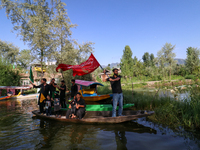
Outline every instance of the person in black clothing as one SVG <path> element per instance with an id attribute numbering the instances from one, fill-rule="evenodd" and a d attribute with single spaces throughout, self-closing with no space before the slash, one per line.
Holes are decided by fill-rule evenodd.
<path id="1" fill-rule="evenodd" d="M 75 80 L 73 78 L 71 81 L 72 84 L 71 89 L 71 98 L 73 99 L 75 95 L 76 97 L 77 91 L 78 93 L 78 88 L 76 84 L 75 85 Z"/>
<path id="2" fill-rule="evenodd" d="M 38 104 L 40 109 L 40 113 L 44 113 L 44 101 L 40 102 L 40 101 L 41 94 L 43 94 L 45 98 L 46 98 L 50 91 L 51 91 L 50 86 L 46 83 L 46 79 L 44 77 L 41 81 L 41 84 L 38 86 L 37 86 L 30 81 L 30 82 L 33 86 L 33 88 L 40 88 L 40 93 L 38 101 Z"/>
<path id="3" fill-rule="evenodd" d="M 119 102 L 119 105 L 118 116 L 122 116 L 123 108 L 123 95 L 121 85 L 121 77 L 122 76 L 118 75 L 118 70 L 119 69 L 115 68 L 113 70 L 114 75 L 106 80 L 109 81 L 110 81 L 112 89 L 113 97 L 113 104 L 112 117 L 116 117 L 116 111 L 117 105 Z"/>
<path id="4" fill-rule="evenodd" d="M 76 95 L 76 116 L 80 119 L 82 119 L 85 113 L 85 109 L 86 105 L 84 99 L 81 98 L 81 94 L 79 91 Z M 71 114 L 71 105 L 69 105 L 70 110 L 69 108 L 66 114 L 66 119 L 69 119 L 69 117 Z"/>
<path id="5" fill-rule="evenodd" d="M 51 90 L 50 93 L 50 95 L 51 99 L 53 97 L 54 99 L 54 96 L 53 95 L 56 90 L 57 84 L 55 83 L 55 79 L 53 77 L 52 79 L 49 85 L 50 85 Z"/>
<path id="6" fill-rule="evenodd" d="M 50 116 L 51 114 L 51 99 L 50 95 L 47 95 L 47 98 L 44 103 L 45 103 L 45 106 L 46 116 Z"/>
<path id="7" fill-rule="evenodd" d="M 60 91 L 60 101 L 62 108 L 66 108 L 66 103 L 65 96 L 66 88 L 65 81 L 63 80 L 61 81 L 61 85 L 62 86 L 58 87 Z"/>

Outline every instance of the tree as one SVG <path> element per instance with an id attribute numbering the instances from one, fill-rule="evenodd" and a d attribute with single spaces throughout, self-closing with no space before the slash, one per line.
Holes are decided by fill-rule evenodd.
<path id="1" fill-rule="evenodd" d="M 13 29 L 19 32 L 17 34 L 21 36 L 23 41 L 28 43 L 31 47 L 31 51 L 32 50 L 34 54 L 36 54 L 40 61 L 42 68 L 41 66 L 42 73 L 43 75 L 43 69 L 44 59 L 48 57 L 51 52 L 51 47 L 52 43 L 53 43 L 51 39 L 52 33 L 50 29 L 51 23 L 51 16 L 53 13 L 54 9 L 49 7 L 48 3 L 44 0 L 35 0 L 33 1 L 25 0 L 25 2 L 6 0 L 2 0 L 1 3 L 2 1 L 1 7 L 6 9 L 6 13 L 8 17 L 12 22 L 13 26 L 14 25 Z"/>
<path id="2" fill-rule="evenodd" d="M 187 54 L 186 63 L 186 67 L 191 74 L 196 70 L 197 70 L 200 63 L 200 59 L 199 58 L 200 54 L 200 50 L 198 48 L 188 47 L 186 52 Z"/>
<path id="3" fill-rule="evenodd" d="M 173 45 L 170 43 L 166 43 L 162 48 L 160 51 L 159 50 L 157 54 L 158 58 L 157 56 L 157 61 L 159 65 L 162 69 L 163 71 L 163 76 L 165 72 L 164 70 L 166 67 L 169 72 L 170 79 L 171 81 L 171 76 L 173 67 L 176 65 L 176 61 L 174 59 L 176 56 L 175 52 L 174 54 L 173 51 L 175 47 L 175 45 Z"/>
<path id="4" fill-rule="evenodd" d="M 148 52 L 144 53 L 144 54 L 142 58 L 145 66 L 148 67 L 150 66 L 150 56 Z"/>
<path id="5" fill-rule="evenodd" d="M 74 61 L 75 57 L 74 58 L 75 54 L 74 48 L 71 41 L 70 40 L 72 32 L 71 33 L 71 28 L 77 27 L 76 26 L 76 25 L 71 23 L 70 19 L 68 16 L 67 11 L 64 7 L 66 4 L 62 2 L 59 0 L 54 0 L 55 10 L 52 19 L 52 29 L 54 33 L 53 39 L 54 39 L 53 51 L 51 54 L 52 57 L 55 61 L 56 59 L 57 64 L 64 63 L 66 58 L 72 58 Z M 61 70 L 62 76 L 63 80 L 64 78 L 64 76 L 62 71 Z"/>
<path id="6" fill-rule="evenodd" d="M 155 65 L 155 58 L 153 53 L 151 53 L 150 56 L 150 66 L 154 67 Z"/>
<path id="7" fill-rule="evenodd" d="M 124 51 L 123 49 L 123 54 L 120 65 L 121 70 L 123 75 L 129 77 L 133 76 L 133 63 L 132 52 L 129 46 L 127 45 L 126 44 Z"/>
<path id="8" fill-rule="evenodd" d="M 19 48 L 13 44 L 8 42 L 2 41 L 0 39 L 0 49 L 1 57 L 2 57 L 8 61 L 9 63 L 14 64 L 12 63 L 17 63 L 16 60 L 16 58 L 19 53 Z"/>
<path id="9" fill-rule="evenodd" d="M 5 58 L 0 57 L 0 78 L 1 76 L 0 81 L 0 85 L 3 86 L 19 86 L 20 82 L 20 78 L 21 78 L 19 74 L 18 70 L 13 70 L 12 65 L 12 64 L 5 60 L 8 60 Z"/>
<path id="10" fill-rule="evenodd" d="M 20 51 L 18 56 L 16 56 L 17 62 L 17 64 L 21 66 L 23 68 L 27 69 L 28 65 L 29 67 L 30 65 L 34 60 L 35 59 L 31 54 L 31 50 L 25 49 Z"/>

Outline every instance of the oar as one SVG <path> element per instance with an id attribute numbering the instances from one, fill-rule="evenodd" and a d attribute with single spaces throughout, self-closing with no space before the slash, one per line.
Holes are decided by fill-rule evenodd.
<path id="1" fill-rule="evenodd" d="M 101 69 L 104 71 L 103 67 L 100 65 Z M 105 74 L 106 74 L 108 78 L 110 78 L 107 74 L 105 70 Z"/>

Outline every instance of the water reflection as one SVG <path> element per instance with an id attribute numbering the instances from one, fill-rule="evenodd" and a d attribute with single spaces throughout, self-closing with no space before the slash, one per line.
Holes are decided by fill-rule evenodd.
<path id="1" fill-rule="evenodd" d="M 151 122 L 145 119 L 140 119 L 135 121 L 119 124 L 98 125 L 94 124 L 76 124 L 64 123 L 39 119 L 33 116 L 31 112 L 33 110 L 38 109 L 36 100 L 26 100 L 22 101 L 4 101 L 0 102 L 0 149 L 111 149 L 109 150 L 116 149 L 140 149 L 144 150 L 155 149 L 197 149 L 200 142 L 199 132 L 192 132 L 176 130 L 172 130 L 168 128 Z"/>

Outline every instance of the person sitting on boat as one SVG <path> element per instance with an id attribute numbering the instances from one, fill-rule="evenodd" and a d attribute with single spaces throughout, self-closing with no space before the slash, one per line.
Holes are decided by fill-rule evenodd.
<path id="1" fill-rule="evenodd" d="M 51 99 L 50 95 L 47 95 L 47 99 L 45 101 L 45 106 L 46 116 L 50 116 L 51 114 Z"/>
<path id="2" fill-rule="evenodd" d="M 7 91 L 7 96 L 12 96 L 13 94 L 12 90 L 11 92 L 10 90 L 10 88 L 8 92 Z"/>
<path id="3" fill-rule="evenodd" d="M 73 99 L 76 95 L 76 94 L 78 91 L 78 87 L 75 83 L 75 79 L 72 79 L 71 82 L 72 83 L 71 90 L 71 99 Z"/>
<path id="4" fill-rule="evenodd" d="M 86 105 L 84 99 L 81 98 L 81 94 L 79 91 L 76 95 L 76 116 L 80 119 L 82 119 L 85 113 L 85 109 Z M 72 110 L 70 109 L 72 108 L 71 105 L 71 103 L 69 106 L 70 110 L 69 108 L 66 115 L 66 119 L 70 119 L 69 118 L 71 115 Z"/>
<path id="5" fill-rule="evenodd" d="M 42 93 L 45 98 L 46 98 L 50 91 L 51 91 L 50 87 L 46 82 L 46 78 L 44 78 L 41 80 L 41 84 L 38 86 L 37 86 L 30 81 L 30 82 L 33 86 L 33 88 L 40 88 L 40 93 L 38 101 L 39 109 L 40 109 L 40 113 L 44 113 L 44 101 L 40 102 L 41 95 Z"/>
<path id="6" fill-rule="evenodd" d="M 76 118 L 76 101 L 77 100 L 73 99 L 70 101 L 71 109 L 71 114 L 70 118 Z"/>
<path id="7" fill-rule="evenodd" d="M 107 81 L 110 81 L 112 89 L 113 97 L 113 104 L 112 117 L 116 117 L 116 111 L 117 106 L 118 102 L 119 104 L 118 116 L 122 116 L 123 108 L 123 95 L 121 85 L 121 77 L 122 76 L 118 75 L 118 70 L 119 69 L 115 68 L 113 70 L 114 75 L 112 77 L 108 78 L 107 77 Z"/>

